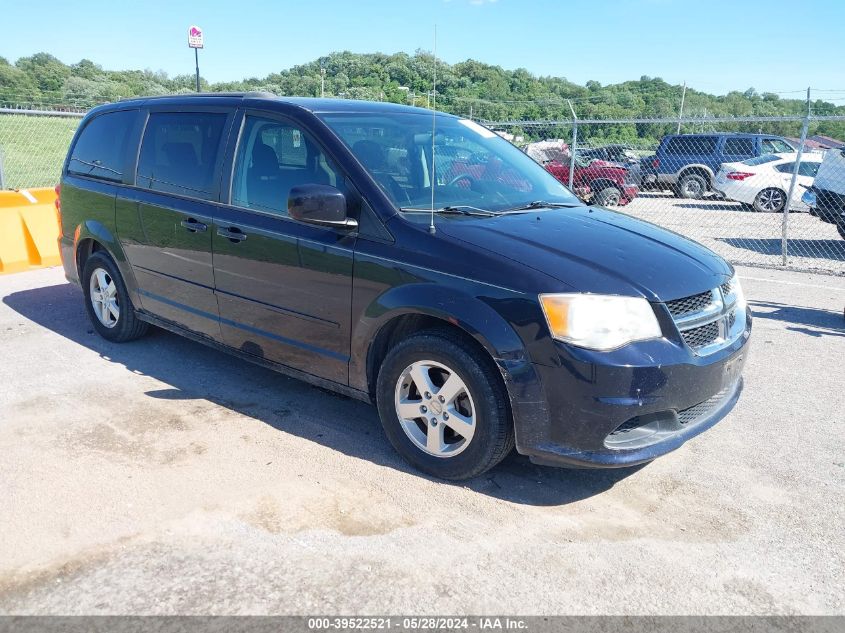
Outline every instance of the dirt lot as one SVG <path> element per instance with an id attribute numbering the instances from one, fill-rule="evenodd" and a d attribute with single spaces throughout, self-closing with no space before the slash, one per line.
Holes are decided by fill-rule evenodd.
<path id="1" fill-rule="evenodd" d="M 644 191 L 629 204 L 619 209 L 623 212 L 652 222 L 697 240 L 730 260 L 754 265 L 781 266 L 782 213 L 755 213 L 736 202 L 710 197 L 700 200 L 677 199 L 667 192 L 661 193 Z M 805 212 L 792 212 L 788 219 L 788 264 L 800 270 L 820 270 L 845 275 L 845 240 L 840 238 L 835 226 L 825 223 Z"/>
<path id="2" fill-rule="evenodd" d="M 55 269 L 0 277 L 0 613 L 419 613 L 838 614 L 845 612 L 845 454 L 843 364 L 845 357 L 845 279 L 756 269 L 741 270 L 756 316 L 745 394 L 729 418 L 676 452 L 638 470 L 576 471 L 537 467 L 515 454 L 487 476 L 460 486 L 432 480 L 407 469 L 384 440 L 374 409 L 272 373 L 162 331 L 128 345 L 112 345 L 94 335 L 83 313 L 81 293 Z"/>

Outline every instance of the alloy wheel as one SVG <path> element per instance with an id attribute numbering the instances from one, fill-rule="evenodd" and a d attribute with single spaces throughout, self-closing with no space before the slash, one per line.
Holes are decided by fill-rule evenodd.
<path id="1" fill-rule="evenodd" d="M 453 457 L 464 451 L 472 441 L 476 428 L 476 410 L 472 397 L 466 384 L 455 371 L 443 364 L 429 360 L 421 360 L 409 365 L 401 374 L 395 388 L 395 409 L 402 429 L 415 446 L 426 453 L 441 458 Z"/>
<path id="2" fill-rule="evenodd" d="M 773 189 L 769 189 L 762 191 L 759 195 L 759 205 L 763 210 L 771 212 L 780 210 L 784 202 L 784 196 L 779 190 Z"/>
<path id="3" fill-rule="evenodd" d="M 108 271 L 103 268 L 95 268 L 90 277 L 89 288 L 90 300 L 95 314 L 100 323 L 104 326 L 111 329 L 117 325 L 120 314 L 120 310 L 116 285 Z"/>

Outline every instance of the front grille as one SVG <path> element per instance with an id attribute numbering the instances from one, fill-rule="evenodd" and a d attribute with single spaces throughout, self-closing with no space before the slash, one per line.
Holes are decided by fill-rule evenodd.
<path id="1" fill-rule="evenodd" d="M 683 410 L 677 412 L 678 424 L 685 425 L 695 422 L 705 416 L 722 403 L 730 391 L 730 386 L 722 390 L 707 400 Z"/>
<path id="2" fill-rule="evenodd" d="M 666 305 L 673 317 L 679 317 L 698 312 L 709 306 L 712 302 L 712 292 L 708 291 L 702 293 L 676 300 L 666 302 Z"/>
<path id="3" fill-rule="evenodd" d="M 699 349 L 706 346 L 714 343 L 719 339 L 720 333 L 718 322 L 715 321 L 710 323 L 681 332 L 682 337 L 688 346 L 695 350 Z"/>
<path id="4" fill-rule="evenodd" d="M 736 326 L 738 319 L 744 322 L 745 316 L 744 306 L 738 305 L 739 292 L 734 279 L 730 279 L 711 290 L 686 297 L 665 302 L 685 344 L 697 354 L 709 354 L 727 345 L 740 334 Z"/>

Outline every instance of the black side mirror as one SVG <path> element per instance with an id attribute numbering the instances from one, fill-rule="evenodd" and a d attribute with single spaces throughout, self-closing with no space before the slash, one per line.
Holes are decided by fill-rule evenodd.
<path id="1" fill-rule="evenodd" d="M 352 229 L 357 228 L 357 221 L 347 217 L 347 204 L 344 194 L 334 187 L 326 185 L 312 184 L 307 184 L 293 187 L 289 192 L 288 205 L 288 214 L 294 219 L 306 223 Z"/>

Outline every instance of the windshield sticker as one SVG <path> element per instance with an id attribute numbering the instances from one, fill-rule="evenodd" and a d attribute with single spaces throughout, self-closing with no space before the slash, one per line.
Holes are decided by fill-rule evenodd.
<path id="1" fill-rule="evenodd" d="M 495 135 L 495 133 L 470 120 L 460 119 L 459 122 L 466 127 L 480 135 L 485 138 L 493 138 Z"/>

